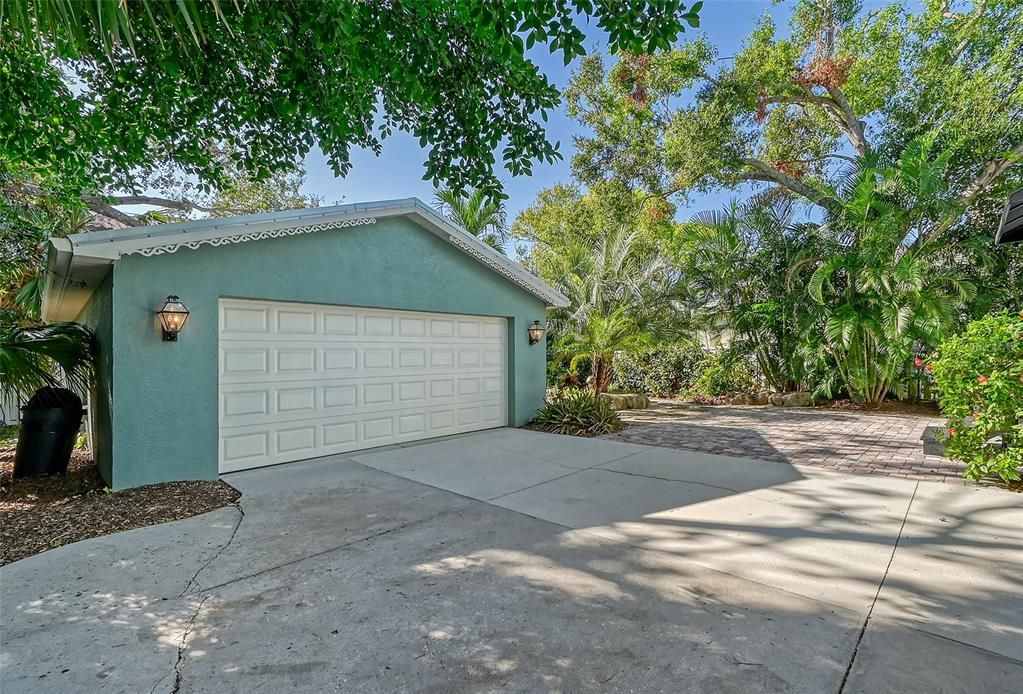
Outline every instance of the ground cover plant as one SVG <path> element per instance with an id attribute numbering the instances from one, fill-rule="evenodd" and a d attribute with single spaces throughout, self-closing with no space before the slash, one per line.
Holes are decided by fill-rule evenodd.
<path id="1" fill-rule="evenodd" d="M 597 436 L 620 431 L 624 425 L 610 400 L 591 389 L 569 388 L 550 391 L 546 404 L 535 414 L 532 424 L 534 428 L 555 433 L 583 436 Z"/>

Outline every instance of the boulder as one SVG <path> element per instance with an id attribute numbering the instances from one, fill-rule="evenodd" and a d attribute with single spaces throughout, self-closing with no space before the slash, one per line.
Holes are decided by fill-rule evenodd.
<path id="1" fill-rule="evenodd" d="M 782 405 L 786 407 L 807 407 L 811 405 L 812 396 L 810 392 L 802 391 L 791 393 L 782 396 Z"/>
<path id="2" fill-rule="evenodd" d="M 616 410 L 621 410 L 644 409 L 649 408 L 650 404 L 649 398 L 644 394 L 603 393 L 601 396 L 611 401 Z"/>
<path id="3" fill-rule="evenodd" d="M 784 395 L 777 393 L 773 393 L 769 395 L 768 400 L 769 404 L 773 406 L 783 406 L 784 402 Z"/>
<path id="4" fill-rule="evenodd" d="M 726 398 L 726 404 L 741 406 L 760 406 L 769 404 L 769 399 L 771 394 L 765 391 L 758 393 L 739 393 Z"/>

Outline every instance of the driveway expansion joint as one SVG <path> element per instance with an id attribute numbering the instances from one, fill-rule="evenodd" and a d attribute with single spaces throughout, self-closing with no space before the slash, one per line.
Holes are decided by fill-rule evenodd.
<path id="1" fill-rule="evenodd" d="M 844 694 L 861 645 L 867 630 L 875 607 L 887 578 L 896 554 L 908 520 L 920 483 L 917 482 L 914 487 L 891 552 L 883 574 L 869 607 L 856 641 L 837 694 Z"/>
<path id="2" fill-rule="evenodd" d="M 603 461 L 579 467 L 566 464 L 545 455 L 541 452 L 534 452 L 530 453 L 535 457 L 546 462 L 568 469 L 579 471 L 588 470 L 635 455 L 641 451 L 634 451 L 608 461 Z M 495 447 L 500 449 L 509 453 L 517 454 L 521 452 L 520 449 L 504 446 L 500 444 L 495 444 Z M 552 436 L 571 436 L 564 434 L 555 434 L 551 433 Z M 641 445 L 644 449 L 648 448 L 652 448 L 652 446 Z M 594 440 L 600 440 L 600 437 L 594 437 Z M 638 445 L 636 444 L 626 444 L 629 445 Z M 586 438 L 584 437 L 575 437 L 578 438 Z"/>
<path id="3" fill-rule="evenodd" d="M 584 471 L 583 469 L 573 469 L 571 472 L 518 489 L 495 496 L 479 500 L 485 503 L 489 503 L 518 493 L 524 491 L 533 489 L 549 483 L 570 477 Z"/>
<path id="4" fill-rule="evenodd" d="M 932 632 L 920 626 L 908 625 L 901 625 L 903 628 L 963 647 L 982 652 L 991 657 L 1001 659 L 1015 665 L 1023 666 L 1023 660 L 967 642 L 945 635 Z"/>
<path id="5" fill-rule="evenodd" d="M 739 490 L 723 486 L 691 480 L 671 478 L 612 469 L 603 466 L 618 461 L 616 460 L 590 469 L 597 471 L 607 472 L 617 474 L 663 481 L 673 482 L 711 488 L 737 494 L 744 493 Z"/>
<path id="6" fill-rule="evenodd" d="M 645 451 L 642 450 L 633 452 L 603 463 L 598 463 L 586 468 L 574 468 L 543 458 L 562 467 L 570 468 L 572 472 L 546 480 L 515 490 L 481 500 L 486 503 L 489 503 L 515 494 L 542 486 L 552 482 L 558 481 L 582 472 L 601 469 L 599 466 L 620 461 L 638 454 Z"/>

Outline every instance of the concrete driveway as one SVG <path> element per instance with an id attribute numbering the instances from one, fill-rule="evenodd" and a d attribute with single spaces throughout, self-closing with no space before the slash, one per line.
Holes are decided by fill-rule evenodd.
<path id="1" fill-rule="evenodd" d="M 234 474 L 226 478 L 244 492 L 240 505 L 192 519 L 78 543 L 0 568 L 3 629 L 0 686 L 3 692 L 538 692 L 870 692 L 1016 692 L 1023 677 L 1023 496 L 996 490 L 840 473 L 694 452 L 504 429 L 421 444 Z"/>

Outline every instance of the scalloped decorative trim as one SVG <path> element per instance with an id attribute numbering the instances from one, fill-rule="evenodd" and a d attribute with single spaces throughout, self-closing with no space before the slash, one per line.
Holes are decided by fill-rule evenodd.
<path id="1" fill-rule="evenodd" d="M 559 299 L 513 272 L 493 258 L 485 254 L 472 245 L 455 236 L 447 236 L 450 242 L 492 269 L 533 294 L 545 300 L 550 305 L 558 305 Z"/>
<path id="2" fill-rule="evenodd" d="M 377 223 L 376 217 L 358 219 L 351 219 L 300 227 L 243 233 L 234 235 L 181 243 L 163 245 L 123 252 L 122 255 L 129 255 L 138 254 L 146 257 L 150 257 L 175 252 L 182 248 L 197 249 L 203 245 L 220 246 L 251 241 L 285 237 L 334 229 L 340 229 Z"/>

